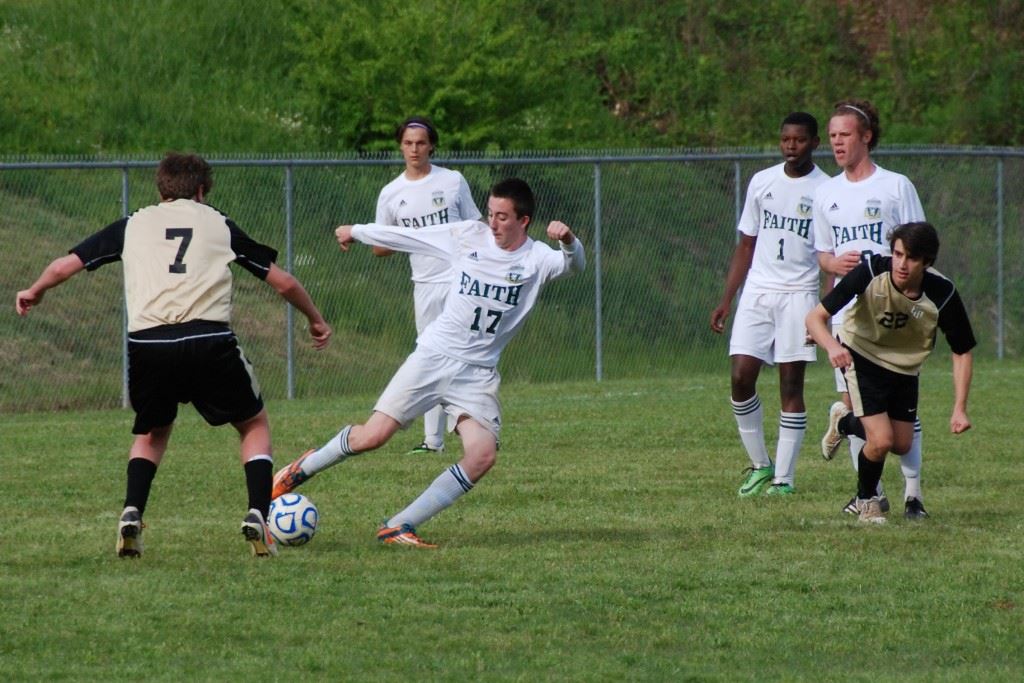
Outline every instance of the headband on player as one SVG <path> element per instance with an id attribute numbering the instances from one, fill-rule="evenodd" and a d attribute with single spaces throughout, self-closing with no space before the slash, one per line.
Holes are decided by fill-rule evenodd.
<path id="1" fill-rule="evenodd" d="M 841 104 L 836 108 L 845 108 L 850 109 L 856 112 L 862 116 L 866 122 L 870 125 L 870 119 L 868 115 L 861 109 L 853 105 L 847 104 Z"/>

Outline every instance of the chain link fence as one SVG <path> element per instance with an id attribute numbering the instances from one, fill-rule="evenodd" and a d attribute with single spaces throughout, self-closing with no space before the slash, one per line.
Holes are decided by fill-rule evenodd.
<path id="1" fill-rule="evenodd" d="M 582 274 L 550 284 L 527 326 L 504 353 L 501 369 L 506 383 L 658 376 L 713 369 L 727 372 L 727 339 L 709 332 L 709 314 L 720 298 L 747 182 L 754 172 L 780 161 L 777 152 L 738 151 L 723 153 L 690 153 L 571 155 L 451 155 L 435 163 L 462 171 L 484 213 L 489 185 L 513 174 L 529 181 L 538 198 L 538 210 L 530 234 L 542 240 L 546 222 L 558 218 L 573 227 L 588 249 L 588 269 Z M 398 157 L 211 159 L 216 179 L 208 200 L 258 240 L 279 249 L 279 263 L 303 282 L 336 331 L 329 350 L 313 352 L 303 323 L 266 285 L 237 270 L 233 325 L 269 399 L 378 393 L 415 343 L 415 333 L 407 257 L 376 258 L 363 246 L 342 255 L 332 236 L 336 224 L 373 221 L 377 192 L 403 168 Z M 0 412 L 124 406 L 125 354 L 122 284 L 119 264 L 78 276 L 48 294 L 44 303 L 23 320 L 14 314 L 13 293 L 30 284 L 47 263 L 99 228 L 158 199 L 154 182 L 155 158 L 120 160 L 17 159 L 0 162 L 0 193 L 5 209 L 2 231 L 7 257 L 0 278 L 10 302 L 0 309 Z M 908 175 L 916 185 L 927 215 L 944 239 L 937 267 L 957 281 L 976 327 L 979 358 L 1020 358 L 1024 293 L 1019 285 L 1024 267 L 1024 149 L 900 148 L 875 152 L 879 165 Z M 836 170 L 826 151 L 817 160 L 828 173 Z"/>

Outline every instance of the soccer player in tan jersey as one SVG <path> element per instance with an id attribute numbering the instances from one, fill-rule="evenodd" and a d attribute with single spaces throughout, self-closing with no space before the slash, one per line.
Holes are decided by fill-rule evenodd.
<path id="1" fill-rule="evenodd" d="M 917 222 L 899 226 L 890 235 L 891 258 L 875 255 L 849 272 L 806 318 L 807 328 L 815 342 L 827 351 L 832 367 L 844 369 L 854 413 L 844 415 L 837 425 L 840 435 L 856 434 L 867 441 L 858 456 L 858 491 L 856 505 L 861 522 L 882 523 L 886 520 L 877 491 L 887 453 L 905 454 L 911 447 L 918 404 L 918 378 L 921 366 L 933 348 L 937 330 L 942 330 L 953 353 L 954 404 L 950 420 L 950 429 L 955 435 L 970 429 L 967 404 L 973 364 L 971 351 L 976 343 L 966 311 L 953 282 L 931 269 L 940 247 L 936 231 L 929 223 Z M 837 341 L 831 334 L 829 318 L 856 298 L 853 305 L 847 312 Z"/>
<path id="2" fill-rule="evenodd" d="M 135 418 L 127 471 L 126 497 L 118 528 L 116 550 L 119 557 L 138 557 L 143 553 L 142 521 L 153 478 L 167 448 L 179 404 L 191 402 L 210 425 L 232 424 L 240 435 L 240 450 L 250 505 L 241 529 L 255 556 L 271 556 L 278 552 L 265 524 L 270 502 L 273 468 L 269 422 L 256 378 L 230 326 L 232 275 L 228 265 L 233 262 L 263 280 L 306 316 L 315 349 L 326 346 L 332 331 L 300 282 L 274 264 L 278 252 L 251 239 L 230 219 L 204 203 L 212 187 L 211 167 L 199 156 L 170 153 L 160 162 L 156 177 L 161 203 L 139 210 L 85 239 L 66 255 L 51 262 L 32 286 L 16 294 L 16 311 L 22 316 L 42 301 L 45 293 L 83 270 L 91 271 L 114 261 L 123 261 L 125 301 L 128 317 L 129 395 Z"/>

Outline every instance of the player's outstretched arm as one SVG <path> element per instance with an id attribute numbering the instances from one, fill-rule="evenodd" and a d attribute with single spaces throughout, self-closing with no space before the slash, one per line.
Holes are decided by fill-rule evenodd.
<path id="1" fill-rule="evenodd" d="M 743 234 L 734 251 L 726 279 L 725 287 L 722 298 L 718 306 L 712 311 L 710 324 L 713 331 L 720 334 L 724 331 L 726 321 L 731 311 L 731 305 L 737 291 L 745 280 L 751 266 L 757 237 Z"/>
<path id="2" fill-rule="evenodd" d="M 967 402 L 973 371 L 973 360 L 972 351 L 962 354 L 952 353 L 954 392 L 954 403 L 950 423 L 952 433 L 957 434 L 963 433 L 972 427 L 967 412 Z"/>
<path id="3" fill-rule="evenodd" d="M 27 315 L 30 309 L 41 302 L 46 291 L 62 283 L 85 268 L 84 264 L 76 254 L 70 254 L 54 260 L 46 267 L 35 283 L 27 289 L 19 291 L 16 296 L 16 312 L 22 316 Z"/>
<path id="4" fill-rule="evenodd" d="M 292 275 L 272 263 L 266 280 L 283 298 L 302 312 L 306 317 L 309 324 L 309 331 L 312 338 L 314 348 L 321 349 L 327 345 L 332 334 L 332 330 L 326 322 L 301 283 Z"/>

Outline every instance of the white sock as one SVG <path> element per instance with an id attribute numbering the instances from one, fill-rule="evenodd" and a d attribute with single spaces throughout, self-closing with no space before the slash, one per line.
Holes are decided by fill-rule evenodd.
<path id="1" fill-rule="evenodd" d="M 385 524 L 390 527 L 396 527 L 406 523 L 416 528 L 450 506 L 459 498 L 473 488 L 473 484 L 466 475 L 460 465 L 456 464 L 441 473 L 430 485 L 427 489 L 406 508 L 390 518 Z"/>
<path id="2" fill-rule="evenodd" d="M 766 449 L 763 428 L 763 410 L 757 393 L 749 399 L 742 402 L 731 401 L 733 411 L 737 424 L 742 442 L 754 468 L 762 468 L 772 465 Z"/>
<path id="3" fill-rule="evenodd" d="M 424 421 L 424 441 L 429 448 L 436 449 L 440 449 L 444 444 L 445 429 L 447 422 L 447 414 L 440 404 L 435 406 L 426 412 L 423 417 Z"/>
<path id="4" fill-rule="evenodd" d="M 777 446 L 775 471 L 773 483 L 785 483 L 793 486 L 795 475 L 795 468 L 806 430 L 807 420 L 806 412 L 780 412 L 779 433 Z"/>
<path id="5" fill-rule="evenodd" d="M 913 497 L 923 501 L 920 481 L 922 457 L 922 434 L 920 420 L 915 420 L 914 434 L 910 450 L 900 457 L 900 464 L 905 480 L 905 499 Z"/>
<path id="6" fill-rule="evenodd" d="M 330 467 L 343 461 L 352 455 L 357 454 L 348 446 L 348 437 L 353 425 L 347 425 L 334 437 L 304 460 L 301 467 L 302 471 L 308 475 L 312 476 Z"/>

